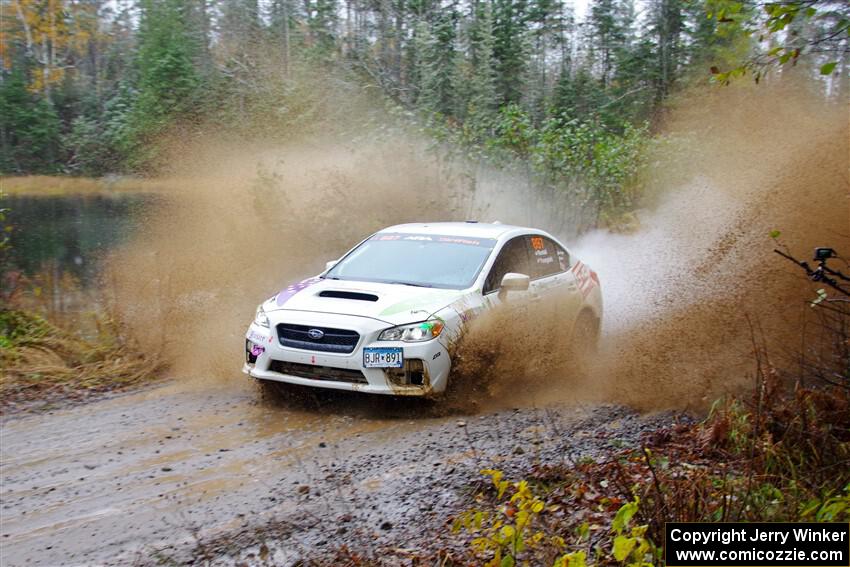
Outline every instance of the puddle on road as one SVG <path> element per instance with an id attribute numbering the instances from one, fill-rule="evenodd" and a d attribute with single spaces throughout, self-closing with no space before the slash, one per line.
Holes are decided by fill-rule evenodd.
<path id="1" fill-rule="evenodd" d="M 261 495 L 288 494 L 297 483 L 311 484 L 327 474 L 324 468 L 376 443 L 402 436 L 434 418 L 413 419 L 410 410 L 394 412 L 386 399 L 376 405 L 355 395 L 323 397 L 315 405 L 264 399 L 248 379 L 237 375 L 230 383 L 199 388 L 200 381 L 177 381 L 136 393 L 121 395 L 96 403 L 10 420 L 4 424 L 2 449 L 3 507 L 2 537 L 11 557 L 41 557 L 49 562 L 54 552 L 40 545 L 48 538 L 60 542 L 64 552 L 78 553 L 77 560 L 108 551 L 96 542 L 108 542 L 117 551 L 126 541 L 154 539 L 185 532 L 180 526 L 203 526 L 204 530 L 218 530 L 234 521 L 234 511 L 249 508 L 254 519 L 281 511 L 279 501 Z M 174 524 L 176 532 L 162 526 Z"/>

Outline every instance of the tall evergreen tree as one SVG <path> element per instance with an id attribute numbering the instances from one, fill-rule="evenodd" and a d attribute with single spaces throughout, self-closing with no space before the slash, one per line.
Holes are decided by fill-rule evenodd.
<path id="1" fill-rule="evenodd" d="M 126 152 L 141 151 L 140 143 L 147 137 L 158 134 L 168 127 L 172 120 L 185 118 L 198 110 L 200 79 L 194 63 L 198 50 L 197 37 L 188 25 L 189 18 L 186 4 L 180 0 L 141 0 L 142 13 L 139 28 L 139 49 L 137 58 L 138 78 L 138 94 L 130 118 L 131 134 Z"/>
<path id="2" fill-rule="evenodd" d="M 625 48 L 628 36 L 628 22 L 624 21 L 623 15 L 628 13 L 627 8 L 621 0 L 594 0 L 591 5 L 588 21 L 590 32 L 590 48 L 597 65 L 600 80 L 603 87 L 608 87 L 616 68 L 616 61 L 618 57 Z"/>
<path id="3" fill-rule="evenodd" d="M 551 58 L 560 56 L 563 52 L 561 42 L 565 41 L 565 30 L 569 24 L 562 0 L 533 0 L 529 6 L 528 23 L 530 31 L 530 41 L 533 55 L 531 68 L 527 72 L 525 99 L 536 121 L 542 120 L 545 116 L 557 78 L 558 65 L 552 65 Z"/>
<path id="4" fill-rule="evenodd" d="M 422 23 L 419 35 L 421 57 L 420 62 L 420 80 L 418 101 L 427 111 L 440 113 L 450 116 L 454 114 L 455 104 L 454 87 L 456 83 L 457 61 L 455 20 L 457 15 L 453 10 L 449 9 L 435 14 L 436 19 L 429 30 Z"/>
<path id="5" fill-rule="evenodd" d="M 493 0 L 494 34 L 494 55 L 496 62 L 498 96 L 498 104 L 503 105 L 520 102 L 523 92 L 523 83 L 525 76 L 529 47 L 528 43 L 527 14 L 528 5 L 526 0 Z"/>
<path id="6" fill-rule="evenodd" d="M 459 111 L 463 118 L 475 121 L 483 125 L 491 119 L 496 108 L 497 98 L 497 76 L 495 66 L 496 62 L 494 57 L 495 45 L 492 5 L 489 0 L 473 0 L 470 5 L 469 22 L 466 33 L 466 52 L 462 66 L 465 72 L 458 73 L 459 83 L 455 89 L 460 101 Z"/>
<path id="7" fill-rule="evenodd" d="M 338 19 L 338 8 L 336 0 L 305 0 L 306 13 L 310 37 L 310 45 L 324 54 L 328 54 L 334 51 L 336 46 Z"/>
<path id="8" fill-rule="evenodd" d="M 0 171 L 20 173 L 34 172 L 47 173 L 59 170 L 58 164 L 60 136 L 60 121 L 53 106 L 47 100 L 32 93 L 22 67 L 18 67 L 10 73 L 5 75 L 0 83 Z"/>
<path id="9" fill-rule="evenodd" d="M 656 79 L 656 101 L 659 101 L 668 95 L 672 86 L 680 74 L 680 69 L 685 53 L 683 39 L 685 28 L 685 16 L 683 8 L 683 0 L 649 0 L 649 29 L 655 45 L 656 53 L 655 73 Z"/>

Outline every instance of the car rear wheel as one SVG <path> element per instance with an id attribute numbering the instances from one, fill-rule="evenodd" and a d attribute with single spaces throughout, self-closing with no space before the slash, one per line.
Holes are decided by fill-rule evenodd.
<path id="1" fill-rule="evenodd" d="M 599 320 L 589 311 L 583 311 L 579 316 L 576 322 L 574 330 L 574 342 L 581 353 L 595 354 L 598 347 L 599 333 Z"/>
<path id="2" fill-rule="evenodd" d="M 574 365 L 579 375 L 583 376 L 587 374 L 591 362 L 596 355 L 598 350 L 599 333 L 600 329 L 599 321 L 591 311 L 582 311 L 576 321 L 570 343 L 569 351 L 571 364 Z"/>

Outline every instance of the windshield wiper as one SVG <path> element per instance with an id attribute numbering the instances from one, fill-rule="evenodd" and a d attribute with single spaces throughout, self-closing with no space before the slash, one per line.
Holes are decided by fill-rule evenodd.
<path id="1" fill-rule="evenodd" d="M 423 284 L 407 282 L 399 281 L 391 281 L 390 284 L 403 285 L 415 287 L 430 288 L 434 286 L 427 284 Z"/>

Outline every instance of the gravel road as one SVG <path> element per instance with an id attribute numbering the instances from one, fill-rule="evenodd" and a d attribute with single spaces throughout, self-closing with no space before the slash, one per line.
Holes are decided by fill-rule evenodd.
<path id="1" fill-rule="evenodd" d="M 620 407 L 565 405 L 537 408 L 508 408 L 473 414 L 438 415 L 434 407 L 416 401 L 333 394 L 295 402 L 263 395 L 246 381 L 212 387 L 197 383 L 172 383 L 79 406 L 31 415 L 5 417 L 2 426 L 0 561 L 2 565 L 102 565 L 185 563 L 201 553 L 219 563 L 234 563 L 262 556 L 275 564 L 288 564 L 300 557 L 320 557 L 325 550 L 345 543 L 368 554 L 388 545 L 426 546 L 433 536 L 425 526 L 442 526 L 462 496 L 479 477 L 478 470 L 494 465 L 509 472 L 534 459 L 549 462 L 603 457 L 610 451 L 637 443 L 643 430 L 671 420 L 669 415 L 640 416 Z"/>

